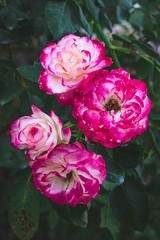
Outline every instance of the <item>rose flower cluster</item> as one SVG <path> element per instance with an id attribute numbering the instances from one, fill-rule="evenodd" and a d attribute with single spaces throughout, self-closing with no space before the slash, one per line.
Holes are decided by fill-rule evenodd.
<path id="1" fill-rule="evenodd" d="M 81 37 L 70 34 L 61 39 L 58 43 L 50 43 L 47 47 L 43 49 L 40 59 L 43 69 L 38 80 L 39 88 L 48 94 L 56 94 L 57 101 L 63 106 L 71 106 L 73 115 L 77 121 L 77 127 L 82 130 L 89 141 L 101 144 L 107 148 L 112 148 L 128 142 L 143 133 L 148 128 L 148 116 L 152 105 L 150 100 L 147 96 L 147 91 L 146 84 L 142 81 L 135 79 L 131 79 L 129 73 L 121 68 L 108 71 L 103 69 L 112 65 L 112 59 L 105 55 L 106 50 L 104 44 L 96 40 L 92 40 L 87 37 Z M 22 117 L 12 122 L 10 132 L 12 146 L 25 151 L 25 155 L 29 158 L 29 166 L 31 167 L 33 176 L 33 183 L 38 190 L 57 204 L 67 204 L 73 206 L 80 204 L 87 204 L 90 200 L 98 195 L 100 190 L 100 186 L 106 178 L 106 168 L 105 161 L 102 156 L 86 150 L 82 143 L 78 142 L 70 143 L 71 133 L 70 128 L 64 128 L 62 122 L 52 109 L 50 116 L 41 111 L 38 107 L 32 105 L 32 115 Z"/>

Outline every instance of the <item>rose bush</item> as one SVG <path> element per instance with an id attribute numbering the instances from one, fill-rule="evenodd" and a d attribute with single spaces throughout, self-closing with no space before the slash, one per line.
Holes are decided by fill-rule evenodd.
<path id="1" fill-rule="evenodd" d="M 78 123 L 78 128 L 84 131 L 84 133 L 90 141 L 98 142 L 108 148 L 112 148 L 127 142 L 143 133 L 147 129 L 148 125 L 148 115 L 151 109 L 152 104 L 150 100 L 147 96 L 147 91 L 146 84 L 142 81 L 135 79 L 131 79 L 129 73 L 124 70 L 125 69 L 119 68 L 121 69 L 116 69 L 109 72 L 104 70 L 97 73 L 97 74 L 89 83 L 89 90 L 84 91 L 79 94 L 75 102 L 73 110 L 73 116 L 77 119 Z"/>
<path id="2" fill-rule="evenodd" d="M 87 37 L 81 37 L 71 34 L 64 36 L 58 43 L 51 43 L 45 48 L 44 48 L 40 57 L 40 61 L 44 69 L 42 71 L 39 78 L 39 87 L 45 92 L 49 94 L 57 94 L 66 92 L 71 90 L 75 88 L 83 81 L 92 77 L 95 72 L 103 68 L 111 65 L 112 61 L 110 57 L 104 55 L 106 50 L 105 49 L 104 44 L 96 40 L 92 40 Z"/>
<path id="3" fill-rule="evenodd" d="M 33 114 L 30 115 L 32 116 L 25 116 L 18 119 L 14 121 L 11 125 L 10 136 L 11 134 L 11 144 L 15 147 L 19 149 L 25 149 L 26 153 L 27 156 L 32 160 L 36 159 L 34 158 L 46 159 L 50 151 L 58 144 L 62 143 L 66 143 L 66 144 L 70 141 L 71 133 L 70 128 L 62 129 L 63 125 L 61 121 L 52 110 L 50 113 L 50 116 L 49 116 L 43 112 L 37 107 L 33 105 L 32 106 L 32 110 Z M 32 162 L 30 162 L 30 165 L 32 165 Z"/>
<path id="4" fill-rule="evenodd" d="M 48 159 L 45 161 L 36 160 L 32 167 L 32 172 L 33 176 L 34 184 L 38 190 L 53 201 L 58 204 L 67 204 L 72 206 L 76 206 L 78 204 L 87 204 L 91 199 L 96 197 L 99 193 L 100 189 L 100 184 L 103 183 L 106 177 L 106 169 L 105 162 L 102 156 L 96 154 L 92 152 L 88 152 L 81 143 L 77 142 L 70 144 L 60 144 L 48 155 Z"/>
<path id="5" fill-rule="evenodd" d="M 159 189 L 159 166 L 160 152 L 159 147 L 160 139 L 159 98 L 160 86 L 158 81 L 160 74 L 160 59 L 157 51 L 160 42 L 159 25 L 160 13 L 158 0 L 148 1 L 94 1 L 33 1 L 33 5 L 30 0 L 20 1 L 1 1 L 0 38 L 1 49 L 0 66 L 1 81 L 0 96 L 1 115 L 0 128 L 1 156 L 0 160 L 1 174 L 0 182 L 1 190 L 1 223 L 0 232 L 1 240 L 10 238 L 40 240 L 66 239 L 79 240 L 83 237 L 87 239 L 146 239 L 159 240 L 160 232 L 158 228 L 159 220 L 157 201 L 160 194 Z M 63 147 L 65 138 L 69 140 L 64 133 L 65 126 L 72 128 L 72 142 L 82 142 L 88 149 L 105 158 L 107 169 L 107 176 L 101 188 L 100 197 L 94 198 L 98 193 L 100 182 L 105 174 L 106 166 L 98 163 L 98 157 L 93 161 L 86 159 L 89 153 L 85 151 L 85 160 L 80 161 L 84 154 L 84 150 L 71 151 L 78 146 L 73 144 Z M 53 109 L 58 116 L 56 121 L 49 113 L 47 117 L 32 119 L 28 111 L 32 102 L 37 106 L 43 106 L 43 111 Z M 104 55 L 112 57 L 114 63 L 108 70 L 124 67 L 134 74 L 134 78 L 143 80 L 147 84 L 149 95 L 153 102 L 153 109 L 149 117 L 150 121 L 149 128 L 145 133 L 138 137 L 147 127 L 151 104 L 147 97 L 146 86 L 142 81 L 130 79 L 129 74 L 122 70 L 103 71 L 112 61 Z M 11 147 L 8 128 L 11 122 L 15 120 L 15 116 L 26 116 L 13 124 L 11 140 L 13 146 L 25 149 L 19 151 Z M 123 27 L 127 28 L 120 32 L 114 31 L 118 23 Z M 53 203 L 52 200 L 57 203 L 75 205 L 77 207 L 61 206 Z M 83 132 L 77 128 L 77 121 L 71 116 L 72 110 Z M 58 118 L 65 120 L 65 125 L 59 124 Z M 108 148 L 118 144 L 122 145 L 113 149 Z M 38 90 L 38 80 L 40 88 L 45 92 Z M 137 136 L 134 141 L 126 142 Z M 29 159 L 24 158 L 24 151 Z M 59 130 L 63 136 L 59 138 Z M 77 204 L 86 204 L 89 200 L 88 206 Z M 33 155 L 29 156 L 31 150 Z M 61 106 L 71 106 L 66 108 Z M 44 92 L 51 95 L 47 96 Z M 56 98 L 61 105 L 57 103 Z"/>

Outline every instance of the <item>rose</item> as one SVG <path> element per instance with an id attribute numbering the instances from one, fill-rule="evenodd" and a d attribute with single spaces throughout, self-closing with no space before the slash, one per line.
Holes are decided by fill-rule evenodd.
<path id="1" fill-rule="evenodd" d="M 74 104 L 74 102 L 77 96 L 81 90 L 80 86 L 79 88 L 78 86 L 77 88 L 67 92 L 66 93 L 56 94 L 56 97 L 59 103 L 60 104 L 65 107 L 68 106 L 73 106 Z"/>
<path id="2" fill-rule="evenodd" d="M 147 96 L 147 91 L 146 84 L 142 81 L 135 79 L 131 79 L 129 73 L 124 70 L 125 69 L 120 68 L 120 69 L 113 70 L 110 72 L 104 70 L 99 72 L 89 83 L 89 88 L 91 89 L 82 92 L 78 95 L 73 108 L 73 116 L 77 119 L 78 123 L 78 128 L 84 131 L 84 133 L 89 140 L 92 141 L 97 142 L 105 146 L 105 147 L 112 148 L 127 142 L 143 133 L 147 129 L 148 125 L 148 115 L 151 109 L 152 104 L 150 100 Z"/>
<path id="3" fill-rule="evenodd" d="M 40 57 L 40 61 L 44 69 L 42 71 L 38 80 L 40 89 L 49 94 L 58 94 L 66 92 L 71 90 L 75 88 L 83 81 L 92 77 L 95 72 L 105 67 L 110 66 L 112 62 L 111 58 L 105 56 L 105 49 L 104 44 L 96 40 L 92 40 L 87 37 L 81 37 L 71 34 L 64 36 L 58 43 L 51 43 L 45 48 L 44 48 Z"/>
<path id="4" fill-rule="evenodd" d="M 88 152 L 80 142 L 76 142 L 71 144 L 60 144 L 48 155 L 48 159 L 46 161 L 42 161 L 36 160 L 34 163 L 32 168 L 33 180 L 35 187 L 43 194 L 49 198 L 56 203 L 61 204 L 67 204 L 72 206 L 76 206 L 78 204 L 87 204 L 91 199 L 96 197 L 100 190 L 100 184 L 103 183 L 106 177 L 106 171 L 105 162 L 102 156 L 96 154 L 92 152 Z"/>
<path id="5" fill-rule="evenodd" d="M 66 143 L 66 145 L 69 141 L 71 136 L 71 132 L 69 128 L 63 129 L 62 128 L 63 126 L 61 121 L 52 110 L 50 113 L 50 116 L 49 116 L 43 112 L 37 107 L 33 105 L 32 106 L 32 110 L 33 114 L 30 115 L 32 116 L 25 116 L 18 119 L 14 121 L 11 125 L 10 136 L 11 134 L 11 144 L 15 147 L 19 149 L 25 149 L 26 155 L 32 160 L 36 159 L 34 158 L 46 159 L 49 152 L 58 144 L 62 143 Z M 30 165 L 32 165 L 32 162 L 30 162 Z"/>
<path id="6" fill-rule="evenodd" d="M 73 107 L 74 103 L 74 102 L 77 98 L 80 93 L 81 95 L 81 92 L 88 91 L 89 91 L 90 85 L 89 87 L 88 81 L 85 81 L 80 84 L 80 85 L 76 87 L 76 89 L 71 90 L 67 92 L 59 94 L 56 94 L 56 97 L 59 103 L 63 106 L 69 106 Z"/>

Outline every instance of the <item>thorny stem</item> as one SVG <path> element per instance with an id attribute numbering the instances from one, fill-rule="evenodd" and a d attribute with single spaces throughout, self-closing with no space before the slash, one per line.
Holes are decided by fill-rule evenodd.
<path id="1" fill-rule="evenodd" d="M 142 58 L 146 61 L 150 63 L 154 66 L 156 66 L 155 67 L 160 73 L 160 68 L 156 65 L 155 64 L 155 63 L 154 59 L 151 58 L 143 54 L 142 52 L 137 51 L 133 53 L 136 53 L 136 55 Z M 116 46 L 112 45 L 111 49 L 113 49 L 113 50 L 122 52 L 126 54 L 131 54 L 133 51 L 130 49 L 123 47 Z"/>
<path id="2" fill-rule="evenodd" d="M 105 44 L 108 48 L 110 52 L 111 56 L 116 67 L 119 68 L 121 67 L 119 60 L 115 51 L 113 48 L 112 44 L 105 34 L 104 34 L 103 30 L 99 24 L 98 23 L 94 23 L 95 27 L 97 30 L 99 34 L 103 40 Z"/>
<path id="3" fill-rule="evenodd" d="M 123 47 L 113 45 L 112 44 L 111 49 L 119 51 L 124 53 L 129 54 L 132 52 L 131 49 Z"/>
<path id="4" fill-rule="evenodd" d="M 160 68 L 156 65 L 155 64 L 155 63 L 154 59 L 150 58 L 142 53 L 143 52 L 135 51 L 137 52 L 133 52 L 137 54 L 136 55 L 142 58 L 146 61 L 150 63 L 154 66 L 156 66 L 155 67 L 160 73 Z M 121 47 L 113 45 L 112 44 L 111 49 L 112 49 L 116 51 L 122 52 L 126 54 L 131 54 L 133 51 L 130 49 L 123 47 Z"/>
<path id="5" fill-rule="evenodd" d="M 108 38 L 107 35 L 104 34 L 103 30 L 99 24 L 95 23 L 94 24 L 94 25 L 97 30 L 99 34 L 103 40 L 105 44 L 108 48 L 110 52 L 112 58 L 116 67 L 119 68 L 121 67 L 120 63 L 118 59 L 117 55 L 115 51 L 119 51 L 124 53 L 127 54 L 131 54 L 132 52 L 132 50 L 127 48 L 113 45 L 112 44 Z M 152 58 L 148 57 L 141 52 L 137 51 L 136 52 L 137 56 L 141 57 L 142 58 L 146 61 L 150 63 L 155 66 L 155 67 L 160 73 L 160 69 L 159 66 L 157 66 Z"/>

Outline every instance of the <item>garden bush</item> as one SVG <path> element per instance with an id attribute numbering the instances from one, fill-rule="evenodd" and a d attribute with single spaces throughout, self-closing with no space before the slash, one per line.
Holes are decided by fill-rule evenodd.
<path id="1" fill-rule="evenodd" d="M 10 240 L 52 240 L 56 239 L 65 240 L 93 239 L 122 240 L 159 240 L 160 200 L 159 182 L 160 178 L 160 100 L 159 96 L 160 90 L 159 80 L 160 76 L 160 0 L 154 0 L 56 0 L 33 0 L 0 0 L 0 79 L 1 83 L 0 94 L 0 112 L 1 116 L 0 127 L 0 171 L 1 175 L 0 182 L 1 191 L 0 200 L 0 233 L 1 239 Z"/>

